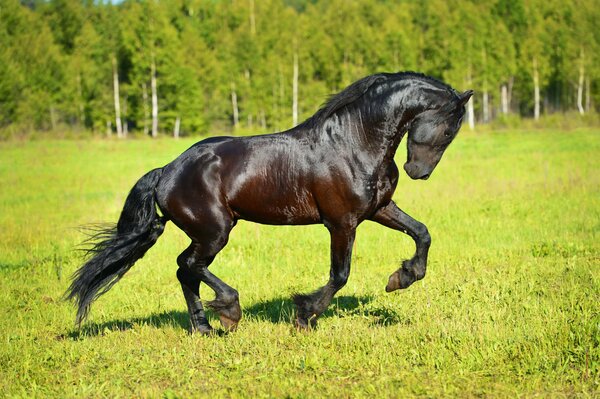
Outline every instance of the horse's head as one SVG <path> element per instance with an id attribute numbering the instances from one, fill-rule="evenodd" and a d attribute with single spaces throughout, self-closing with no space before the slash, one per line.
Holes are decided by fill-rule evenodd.
<path id="1" fill-rule="evenodd" d="M 415 116 L 408 128 L 407 148 L 408 152 L 407 161 L 404 165 L 404 169 L 411 179 L 428 179 L 437 165 L 446 149 L 459 131 L 465 111 L 465 105 L 473 94 L 473 90 L 468 90 L 440 108 L 426 110 Z"/>

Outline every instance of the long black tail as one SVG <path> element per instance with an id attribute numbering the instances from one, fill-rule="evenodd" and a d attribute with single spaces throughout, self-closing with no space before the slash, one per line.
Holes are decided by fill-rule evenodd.
<path id="1" fill-rule="evenodd" d="M 74 301 L 78 307 L 76 321 L 79 325 L 87 316 L 92 302 L 111 288 L 155 243 L 164 230 L 167 219 L 158 215 L 155 206 L 154 190 L 162 173 L 162 169 L 154 169 L 142 177 L 131 190 L 126 200 L 117 225 L 106 228 L 98 229 L 87 242 L 91 243 L 91 248 L 87 249 L 88 258 L 85 264 L 74 273 L 72 282 L 66 293 L 66 298 Z"/>

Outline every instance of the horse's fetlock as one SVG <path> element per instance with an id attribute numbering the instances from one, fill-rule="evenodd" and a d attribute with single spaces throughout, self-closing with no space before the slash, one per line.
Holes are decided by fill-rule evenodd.
<path id="1" fill-rule="evenodd" d="M 340 275 L 336 275 L 332 280 L 332 284 L 334 288 L 339 289 L 346 285 L 350 276 L 347 274 L 342 274 Z"/>
<path id="2" fill-rule="evenodd" d="M 426 272 L 425 268 L 418 267 L 414 269 L 414 275 L 416 279 L 416 280 L 420 280 L 424 278 L 426 273 Z"/>

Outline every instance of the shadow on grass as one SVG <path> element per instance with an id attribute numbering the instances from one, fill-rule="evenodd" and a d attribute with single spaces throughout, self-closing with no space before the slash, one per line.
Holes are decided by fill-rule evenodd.
<path id="1" fill-rule="evenodd" d="M 116 320 L 99 323 L 89 323 L 85 324 L 79 329 L 75 329 L 69 333 L 56 337 L 59 339 L 66 339 L 68 338 L 77 340 L 89 337 L 106 335 L 113 332 L 130 330 L 136 325 L 148 325 L 156 328 L 167 327 L 180 328 L 188 330 L 190 325 L 188 313 L 184 311 L 176 311 L 174 310 L 165 312 L 153 314 L 147 317 L 141 317 L 124 320 Z"/>
<path id="2" fill-rule="evenodd" d="M 398 324 L 410 325 L 410 319 L 401 317 L 398 313 L 393 310 L 382 307 L 376 307 L 372 306 L 373 296 L 340 296 L 334 298 L 331 304 L 328 308 L 319 318 L 334 317 L 361 317 L 369 319 L 371 325 L 376 326 L 388 326 Z M 247 308 L 243 309 L 245 316 L 252 319 L 269 321 L 273 323 L 292 323 L 295 316 L 295 307 L 291 299 L 279 297 L 269 300 L 256 303 Z"/>
<path id="3" fill-rule="evenodd" d="M 295 306 L 292 300 L 288 298 L 279 297 L 273 299 L 256 303 L 243 310 L 247 317 L 259 320 L 269 321 L 273 323 L 292 323 L 295 316 Z M 372 297 L 368 296 L 354 297 L 356 296 L 342 296 L 334 298 L 331 304 L 325 312 L 320 316 L 321 318 L 334 316 L 341 312 L 349 312 L 357 309 L 372 300 Z"/>
<path id="4" fill-rule="evenodd" d="M 141 317 L 124 320 L 117 320 L 99 323 L 88 323 L 79 329 L 75 329 L 69 333 L 58 336 L 57 339 L 70 339 L 79 340 L 87 337 L 102 336 L 110 333 L 130 330 L 137 325 L 151 326 L 156 328 L 167 327 L 180 328 L 188 331 L 190 327 L 189 317 L 186 311 L 171 310 L 165 312 L 153 314 L 147 317 Z M 401 324 L 410 325 L 410 319 L 401 317 L 397 312 L 386 308 L 374 308 L 369 304 L 374 300 L 372 296 L 340 296 L 334 298 L 327 310 L 322 314 L 320 318 L 335 317 L 360 317 L 370 319 L 370 324 L 374 326 L 386 326 Z M 291 324 L 295 316 L 295 306 L 290 298 L 279 297 L 272 299 L 258 302 L 243 309 L 244 317 L 259 321 L 266 321 L 276 324 Z M 218 317 L 209 309 L 206 314 L 214 327 L 218 326 Z"/>

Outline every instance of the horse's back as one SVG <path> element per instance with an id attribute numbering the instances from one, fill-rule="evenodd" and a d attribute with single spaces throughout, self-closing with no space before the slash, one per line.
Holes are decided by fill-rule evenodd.
<path id="1" fill-rule="evenodd" d="M 317 223 L 320 219 L 317 207 L 311 193 L 310 163 L 306 158 L 305 153 L 296 139 L 287 135 L 275 134 L 270 135 L 247 137 L 215 137 L 196 143 L 163 169 L 163 175 L 157 189 L 157 199 L 159 204 L 170 216 L 177 218 L 176 214 L 193 211 L 202 214 L 201 207 L 222 207 L 235 219 L 239 218 L 267 224 L 304 224 Z"/>

